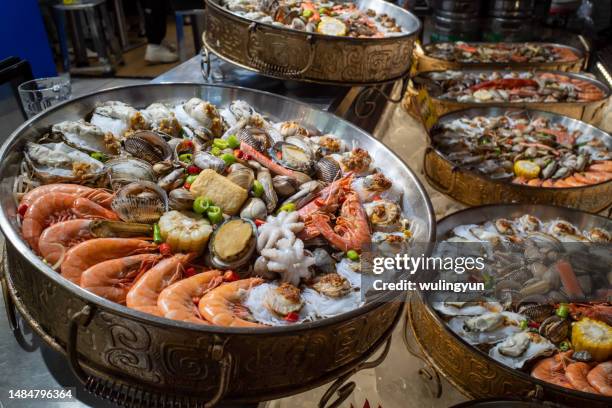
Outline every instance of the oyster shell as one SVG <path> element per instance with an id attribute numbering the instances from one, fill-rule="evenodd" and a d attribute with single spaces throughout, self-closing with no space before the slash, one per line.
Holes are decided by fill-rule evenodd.
<path id="1" fill-rule="evenodd" d="M 336 273 L 329 273 L 317 279 L 313 286 L 316 291 L 322 294 L 333 298 L 337 298 L 342 297 L 348 294 L 352 289 L 351 285 L 347 279 Z"/>
<path id="2" fill-rule="evenodd" d="M 174 112 L 177 119 L 181 125 L 191 131 L 192 134 L 204 140 L 221 137 L 224 131 L 223 121 L 216 107 L 211 103 L 198 98 L 192 98 L 184 104 L 176 106 Z"/>
<path id="3" fill-rule="evenodd" d="M 231 218 L 220 225 L 213 234 L 209 242 L 210 260 L 213 266 L 220 269 L 236 269 L 248 263 L 255 251 L 257 238 L 257 228 L 253 222 L 249 220 L 238 218 Z"/>
<path id="4" fill-rule="evenodd" d="M 307 314 L 313 314 L 319 317 L 324 318 L 331 317 L 357 309 L 363 305 L 364 303 L 361 298 L 360 290 L 351 291 L 344 296 L 339 298 L 334 298 L 321 294 L 315 290 L 307 287 L 302 291 L 302 297 L 305 302 L 304 309 Z"/>
<path id="5" fill-rule="evenodd" d="M 138 131 L 126 137 L 123 143 L 124 149 L 133 156 L 153 164 L 164 161 L 170 161 L 173 155 L 173 151 L 169 144 L 158 134 L 156 132 L 147 130 L 143 131 Z"/>
<path id="6" fill-rule="evenodd" d="M 268 214 L 266 206 L 264 202 L 260 199 L 256 197 L 250 197 L 247 201 L 242 209 L 240 213 L 240 218 L 265 220 Z"/>
<path id="7" fill-rule="evenodd" d="M 100 152 L 110 156 L 119 154 L 119 144 L 112 133 L 105 132 L 97 126 L 86 122 L 82 120 L 77 121 L 64 121 L 53 125 L 51 129 L 52 133 L 59 134 L 63 141 L 70 146 L 89 153 Z"/>
<path id="8" fill-rule="evenodd" d="M 129 130 L 148 129 L 149 125 L 145 117 L 138 111 L 134 108 L 120 101 L 106 101 L 96 108 L 93 112 L 90 123 L 97 126 L 104 132 L 109 132 L 121 139 Z"/>
<path id="9" fill-rule="evenodd" d="M 504 309 L 501 304 L 497 302 L 470 301 L 446 302 L 437 301 L 432 303 L 433 308 L 444 315 L 449 316 L 474 316 L 481 315 L 488 312 L 500 312 Z"/>
<path id="10" fill-rule="evenodd" d="M 122 186 L 137 181 L 143 181 L 156 182 L 156 176 L 151 165 L 147 162 L 136 158 L 129 158 L 123 157 L 111 160 L 105 163 L 104 167 L 108 173 L 113 190 L 116 190 Z"/>
<path id="11" fill-rule="evenodd" d="M 452 318 L 448 324 L 451 329 L 466 341 L 472 345 L 485 344 L 494 344 L 521 330 L 519 326 L 521 321 L 526 319 L 522 315 L 510 312 L 492 312 L 486 314 L 472 317 L 466 316 L 460 316 Z"/>
<path id="12" fill-rule="evenodd" d="M 153 103 L 140 112 L 148 119 L 146 120 L 150 123 L 152 129 L 173 137 L 179 137 L 181 133 L 181 126 L 176 118 L 175 114 L 165 105 L 161 103 Z"/>
<path id="13" fill-rule="evenodd" d="M 539 357 L 548 356 L 552 354 L 556 348 L 552 343 L 536 333 L 530 332 L 520 332 L 514 334 L 498 344 L 489 351 L 489 356 L 507 366 L 512 368 L 519 369 L 523 367 L 525 363 Z"/>
<path id="14" fill-rule="evenodd" d="M 168 209 L 168 198 L 165 192 L 155 183 L 143 181 L 128 184 L 120 189 L 111 203 L 111 207 L 123 221 L 134 223 L 155 223 Z"/>
<path id="15" fill-rule="evenodd" d="M 231 181 L 248 191 L 250 191 L 251 188 L 255 179 L 255 175 L 254 171 L 250 168 L 240 163 L 234 163 L 229 167 L 228 172 L 227 178 Z"/>
<path id="16" fill-rule="evenodd" d="M 63 182 L 85 182 L 94 181 L 104 174 L 104 165 L 99 161 L 93 158 L 79 150 L 71 147 L 64 143 L 48 143 L 42 144 L 27 142 L 25 149 L 25 156 L 27 163 L 32 167 L 34 174 L 42 180 L 44 184 Z"/>

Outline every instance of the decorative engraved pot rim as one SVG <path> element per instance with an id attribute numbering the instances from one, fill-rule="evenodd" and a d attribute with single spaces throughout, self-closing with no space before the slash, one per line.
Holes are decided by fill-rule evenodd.
<path id="1" fill-rule="evenodd" d="M 237 334 L 248 335 L 295 334 L 352 320 L 383 306 L 384 302 L 372 302 L 350 312 L 329 318 L 292 326 L 279 326 L 260 328 L 246 328 L 210 326 L 167 319 L 131 309 L 95 295 L 62 277 L 33 252 L 22 238 L 9 219 L 17 215 L 7 214 L 3 206 L 0 206 L 0 229 L 6 238 L 30 265 L 45 275 L 55 283 L 69 290 L 71 294 L 103 310 L 109 310 L 119 315 L 158 327 L 184 329 L 205 333 Z M 16 129 L 5 141 L 0 150 L 0 158 L 5 158 L 26 128 L 34 126 L 41 118 L 52 114 L 67 105 L 76 104 L 95 95 L 102 95 L 119 91 L 136 91 L 145 89 L 170 87 L 187 88 L 195 90 L 207 88 L 221 88 L 238 92 L 264 96 L 285 101 L 312 111 L 321 111 L 306 103 L 268 92 L 235 86 L 216 84 L 169 83 L 155 84 L 144 84 L 114 87 L 90 93 L 58 104 L 29 119 Z M 420 197 L 423 197 L 427 215 L 426 224 L 430 227 L 425 241 L 429 244 L 430 251 L 435 239 L 435 219 L 432 205 L 424 187 L 416 175 L 399 156 L 385 145 L 368 134 L 369 138 L 375 142 L 375 146 L 394 158 L 404 166 Z M 330 113 L 324 112 L 332 117 L 335 122 L 339 122 L 358 135 L 367 133 L 355 125 Z M 393 297 L 394 301 L 404 301 L 407 292 L 400 292 Z M 199 96 L 195 93 L 191 96 Z"/>
<path id="2" fill-rule="evenodd" d="M 262 23 L 236 14 L 223 7 L 219 4 L 219 0 L 205 0 L 206 5 L 213 8 L 222 13 L 228 18 L 246 25 L 255 24 L 264 27 L 273 31 L 278 31 L 281 33 L 289 33 L 304 37 L 310 36 L 323 39 L 362 44 L 368 42 L 380 43 L 383 42 L 394 42 L 394 40 L 408 38 L 419 32 L 422 27 L 421 21 L 407 10 L 390 3 L 387 4 L 407 16 L 415 26 L 415 28 L 400 35 L 396 35 L 379 38 L 346 37 L 323 34 L 315 32 L 308 32 L 287 27 L 274 25 L 269 23 Z"/>
<path id="3" fill-rule="evenodd" d="M 416 296 L 411 297 L 408 312 L 412 318 L 413 302 L 425 312 L 447 335 L 464 348 L 470 351 L 488 364 L 492 364 L 499 370 L 505 373 L 510 377 L 517 377 L 524 381 L 528 381 L 541 386 L 545 389 L 550 388 L 561 394 L 565 393 L 577 398 L 599 402 L 612 401 L 612 398 L 590 393 L 582 392 L 560 386 L 537 379 L 520 370 L 510 368 L 492 358 L 486 353 L 476 347 L 470 345 L 457 334 L 451 330 L 438 313 L 432 308 L 423 292 L 417 291 Z M 551 219 L 555 217 L 564 217 L 571 222 L 573 218 L 584 217 L 598 221 L 602 225 L 608 224 L 612 229 L 612 220 L 602 216 L 570 208 L 558 206 L 537 204 L 490 204 L 466 208 L 445 216 L 439 220 L 437 224 L 449 223 L 451 227 L 459 225 L 464 221 L 465 215 L 476 214 L 484 221 L 489 212 L 494 212 L 498 215 L 507 217 L 510 212 L 515 211 L 532 214 L 537 213 L 551 214 Z M 416 327 L 418 323 L 411 318 L 412 327 L 411 328 L 419 345 L 430 362 L 446 377 L 450 377 L 441 367 L 430 354 L 427 346 L 423 344 L 417 333 Z M 468 396 L 473 397 L 474 395 L 458 386 L 455 381 L 451 381 L 455 387 Z M 442 232 L 438 229 L 436 240 L 443 239 Z"/>
<path id="4" fill-rule="evenodd" d="M 495 114 L 501 114 L 508 111 L 525 111 L 550 118 L 563 118 L 586 128 L 593 133 L 598 134 L 602 136 L 607 135 L 612 138 L 610 134 L 589 123 L 568 116 L 536 109 L 515 107 L 486 106 L 481 108 L 472 107 L 445 113 L 437 119 L 436 126 L 450 117 L 461 118 L 479 116 L 491 116 Z M 456 164 L 448 158 L 446 154 L 441 151 L 433 145 L 430 132 L 428 130 L 427 135 L 429 140 L 431 149 L 443 159 L 449 163 L 453 170 L 462 171 L 491 184 L 502 185 L 507 188 L 511 188 L 520 191 L 524 191 L 524 195 L 534 191 L 548 190 L 547 188 L 532 186 L 521 184 L 515 184 L 509 181 L 497 180 L 491 178 L 475 170 L 468 169 Z M 565 187 L 561 191 L 576 192 L 584 190 L 588 190 L 594 187 L 601 187 L 607 185 L 612 185 L 612 179 L 595 184 L 573 187 Z M 550 188 L 550 191 L 555 191 L 560 189 Z"/>

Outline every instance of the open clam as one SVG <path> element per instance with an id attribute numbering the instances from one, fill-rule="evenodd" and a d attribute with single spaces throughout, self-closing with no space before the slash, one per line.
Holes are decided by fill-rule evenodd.
<path id="1" fill-rule="evenodd" d="M 89 182 L 94 181 L 104 174 L 104 165 L 99 161 L 91 157 L 87 154 L 64 143 L 48 143 L 42 144 L 27 142 L 25 149 L 25 159 L 32 169 L 35 175 L 45 183 L 70 182 Z"/>
<path id="2" fill-rule="evenodd" d="M 112 209 L 116 212 L 123 221 L 137 223 L 152 223 L 158 221 L 162 214 L 168 211 L 168 199 L 166 193 L 155 183 L 144 181 L 140 181 L 131 183 L 121 188 L 117 193 L 111 204 Z"/>
<path id="3" fill-rule="evenodd" d="M 277 175 L 272 178 L 273 187 L 279 197 L 286 197 L 290 196 L 294 194 L 298 191 L 299 184 L 294 178 L 287 176 Z"/>
<path id="4" fill-rule="evenodd" d="M 277 142 L 272 147 L 269 152 L 271 158 L 280 165 L 289 169 L 309 174 L 313 173 L 313 168 L 314 164 L 313 157 L 311 152 L 301 147 L 291 143 L 283 142 Z"/>
<path id="5" fill-rule="evenodd" d="M 78 121 L 63 121 L 52 126 L 51 131 L 54 134 L 59 135 L 64 142 L 70 146 L 88 153 L 99 152 L 108 155 L 115 155 L 119 153 L 119 144 L 111 132 L 105 132 L 97 126 L 86 122 L 83 119 Z"/>
<path id="6" fill-rule="evenodd" d="M 116 190 L 122 186 L 137 181 L 143 181 L 156 182 L 156 176 L 151 165 L 147 162 L 139 159 L 123 157 L 111 160 L 105 163 L 104 167 L 109 175 L 112 188 Z"/>
<path id="7" fill-rule="evenodd" d="M 153 131 L 143 130 L 145 131 L 137 131 L 126 138 L 123 142 L 124 149 L 133 156 L 153 164 L 164 161 L 168 161 L 172 159 L 173 151 L 167 142 L 157 133 Z"/>
<path id="8" fill-rule="evenodd" d="M 213 266 L 220 269 L 236 269 L 248 263 L 255 251 L 257 232 L 257 227 L 252 221 L 240 218 L 231 218 L 220 225 L 213 234 L 209 243 L 210 261 Z"/>

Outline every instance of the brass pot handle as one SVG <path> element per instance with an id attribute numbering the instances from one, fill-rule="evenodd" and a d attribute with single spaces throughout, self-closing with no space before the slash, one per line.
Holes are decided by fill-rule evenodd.
<path id="1" fill-rule="evenodd" d="M 355 381 L 346 382 L 349 378 L 361 370 L 373 368 L 379 365 L 387 356 L 390 349 L 392 337 L 390 335 L 385 343 L 382 353 L 375 359 L 371 361 L 363 361 L 347 373 L 340 377 L 331 385 L 320 399 L 318 407 L 321 408 L 337 408 L 351 395 L 356 386 Z M 337 398 L 328 405 L 327 404 L 334 394 L 337 394 Z"/>
<path id="2" fill-rule="evenodd" d="M 428 146 L 423 157 L 423 172 L 427 181 L 433 187 L 441 193 L 449 195 L 455 188 L 459 168 L 454 166 L 452 167 L 451 172 L 452 175 L 450 183 L 448 187 L 444 187 L 432 178 L 429 174 L 427 170 L 427 155 L 433 152 L 433 148 L 430 146 Z"/>
<path id="3" fill-rule="evenodd" d="M 258 22 L 252 22 L 248 29 L 248 35 L 246 47 L 247 56 L 250 63 L 263 73 L 275 76 L 283 76 L 295 78 L 299 77 L 309 70 L 311 68 L 314 61 L 316 52 L 315 45 L 315 38 L 312 34 L 307 36 L 307 42 L 309 46 L 308 51 L 308 59 L 306 65 L 300 69 L 294 69 L 266 62 L 262 60 L 257 56 L 252 53 L 251 44 L 252 46 L 252 40 L 255 35 L 258 28 Z"/>
<path id="4" fill-rule="evenodd" d="M 227 393 L 233 366 L 233 358 L 229 352 L 225 352 L 223 344 L 214 344 L 211 349 L 211 356 L 220 366 L 219 385 L 215 394 L 209 401 L 203 403 L 187 396 L 170 395 L 149 391 L 139 387 L 130 385 L 117 384 L 113 381 L 105 380 L 87 374 L 79 362 L 77 348 L 79 326 L 87 326 L 93 317 L 94 310 L 90 305 L 86 305 L 71 317 L 68 328 L 69 332 L 67 344 L 67 356 L 72 372 L 85 386 L 88 391 L 101 398 L 119 402 L 121 406 L 130 407 L 147 407 L 153 405 L 157 406 L 169 398 L 178 402 L 177 406 L 186 407 L 198 407 L 211 408 L 217 405 Z"/>

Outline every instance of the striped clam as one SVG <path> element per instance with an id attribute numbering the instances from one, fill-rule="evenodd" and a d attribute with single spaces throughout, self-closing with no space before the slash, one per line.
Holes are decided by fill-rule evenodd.
<path id="1" fill-rule="evenodd" d="M 230 218 L 216 228 L 209 242 L 210 262 L 213 267 L 220 269 L 236 269 L 248 263 L 255 251 L 257 240 L 257 227 L 251 220 L 239 218 Z"/>
<path id="2" fill-rule="evenodd" d="M 164 213 L 168 211 L 168 198 L 165 192 L 155 183 L 144 181 L 139 181 L 128 184 L 122 187 L 117 193 L 111 204 L 112 209 L 116 212 L 123 221 L 135 223 L 152 223 L 157 221 Z"/>
<path id="3" fill-rule="evenodd" d="M 320 159 L 314 164 L 315 170 L 315 174 L 317 178 L 325 182 L 330 183 L 342 177 L 342 171 L 339 163 L 334 159 L 330 156 L 325 156 Z"/>
<path id="4" fill-rule="evenodd" d="M 104 166 L 110 179 L 111 186 L 113 190 L 116 190 L 122 186 L 135 181 L 141 181 L 156 182 L 156 176 L 151 165 L 147 162 L 136 158 L 124 157 L 120 157 L 106 162 Z"/>
<path id="5" fill-rule="evenodd" d="M 124 150 L 131 154 L 133 156 L 153 164 L 164 161 L 170 161 L 173 156 L 173 151 L 169 144 L 163 139 L 161 135 L 156 132 L 148 130 L 138 131 L 126 137 L 123 143 Z"/>
<path id="6" fill-rule="evenodd" d="M 281 197 L 286 197 L 290 196 L 294 194 L 298 191 L 299 184 L 294 178 L 287 176 L 277 175 L 272 178 L 273 187 L 277 194 Z"/>
<path id="7" fill-rule="evenodd" d="M 262 129 L 254 127 L 247 127 L 239 131 L 238 136 L 239 140 L 247 144 L 255 149 L 260 152 L 264 152 L 268 150 L 272 145 L 272 140 L 266 131 Z"/>

